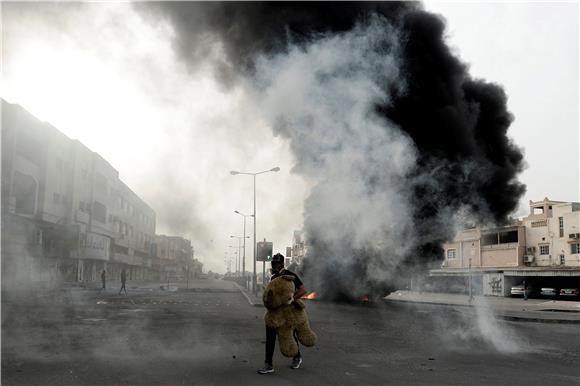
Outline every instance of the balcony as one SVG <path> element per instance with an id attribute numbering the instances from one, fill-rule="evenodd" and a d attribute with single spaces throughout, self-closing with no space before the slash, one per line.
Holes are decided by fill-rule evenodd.
<path id="1" fill-rule="evenodd" d="M 516 242 L 514 243 L 507 243 L 499 244 L 485 245 L 481 246 L 482 250 L 502 250 L 517 249 L 519 245 L 520 244 Z"/>
<path id="2" fill-rule="evenodd" d="M 86 212 L 81 211 L 79 210 L 75 210 L 75 220 L 80 223 L 88 224 L 89 220 L 89 214 Z"/>

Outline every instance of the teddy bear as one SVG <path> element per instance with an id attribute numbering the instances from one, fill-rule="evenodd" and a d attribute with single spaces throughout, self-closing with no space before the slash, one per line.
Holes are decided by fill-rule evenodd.
<path id="1" fill-rule="evenodd" d="M 263 303 L 266 309 L 266 313 L 264 319 L 267 326 L 275 329 L 278 337 L 281 353 L 287 357 L 293 357 L 297 355 L 299 349 L 294 337 L 294 333 L 301 344 L 307 347 L 313 347 L 317 342 L 317 337 L 310 327 L 308 317 L 305 308 L 305 304 L 300 300 L 293 300 L 293 296 L 295 292 L 294 279 L 292 275 L 285 275 L 274 279 L 268 284 L 263 293 Z"/>

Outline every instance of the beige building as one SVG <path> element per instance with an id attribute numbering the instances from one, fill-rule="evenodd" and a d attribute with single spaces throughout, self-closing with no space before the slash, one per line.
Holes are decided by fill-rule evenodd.
<path id="1" fill-rule="evenodd" d="M 548 267 L 580 267 L 580 203 L 551 201 L 546 197 L 543 201 L 535 202 L 530 202 L 530 214 L 522 220 L 526 230 L 526 248 L 524 262 L 527 266 Z"/>
<path id="2" fill-rule="evenodd" d="M 202 264 L 198 260 L 194 259 L 194 251 L 190 241 L 182 237 L 161 235 L 156 235 L 156 242 L 157 256 L 163 263 L 162 265 L 165 276 L 177 280 L 181 280 L 188 277 L 193 278 L 198 277 L 202 272 Z"/>
<path id="3" fill-rule="evenodd" d="M 291 252 L 291 264 L 302 265 L 303 260 L 306 255 L 308 248 L 305 232 L 301 230 L 296 230 L 293 234 Z"/>
<path id="4" fill-rule="evenodd" d="M 469 276 L 474 278 L 482 293 L 486 295 L 508 295 L 512 284 L 523 280 L 540 285 L 555 285 L 558 277 L 565 281 L 580 277 L 580 203 L 555 201 L 546 199 L 536 202 L 530 201 L 530 213 L 527 217 L 514 221 L 511 225 L 499 228 L 487 229 L 476 228 L 463 230 L 457 234 L 453 241 L 443 244 L 445 256 L 440 269 L 431 271 L 432 276 Z"/>
<path id="5" fill-rule="evenodd" d="M 121 269 L 126 269 L 130 280 L 147 278 L 158 275 L 153 270 L 155 227 L 155 212 L 119 179 L 119 174 L 107 161 L 78 141 L 70 139 L 51 125 L 38 120 L 19 106 L 2 101 L 2 258 L 3 278 L 18 277 L 42 282 L 59 280 L 74 281 L 88 281 L 99 280 L 101 270 L 107 269 L 109 281 L 119 277 Z"/>

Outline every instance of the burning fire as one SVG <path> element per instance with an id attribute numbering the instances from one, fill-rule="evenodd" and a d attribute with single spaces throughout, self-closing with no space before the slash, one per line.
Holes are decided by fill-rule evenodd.
<path id="1" fill-rule="evenodd" d="M 311 292 L 311 293 L 303 295 L 301 299 L 312 300 L 316 300 L 318 297 L 318 293 L 316 292 Z"/>

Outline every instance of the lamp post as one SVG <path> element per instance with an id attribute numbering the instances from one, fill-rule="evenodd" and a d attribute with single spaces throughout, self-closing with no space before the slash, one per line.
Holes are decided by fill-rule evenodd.
<path id="1" fill-rule="evenodd" d="M 472 288 L 472 281 L 471 266 L 472 260 L 473 259 L 469 258 L 469 303 L 472 303 L 473 299 Z"/>
<path id="2" fill-rule="evenodd" d="M 274 167 L 274 168 L 264 171 L 254 173 L 246 172 L 230 171 L 231 175 L 236 175 L 240 174 L 253 176 L 253 187 L 254 209 L 253 213 L 254 221 L 253 246 L 253 268 L 252 287 L 255 296 L 256 294 L 256 260 L 257 256 L 256 254 L 257 250 L 256 239 L 256 221 L 257 223 L 256 216 L 256 177 L 257 175 L 269 172 L 276 172 L 280 171 L 280 167 Z"/>
<path id="3" fill-rule="evenodd" d="M 245 259 L 246 255 L 246 238 L 249 238 L 249 236 L 246 237 L 246 218 L 249 217 L 254 217 L 254 215 L 247 215 L 235 210 L 234 213 L 236 213 L 242 216 L 244 221 L 243 224 L 243 236 L 244 240 L 243 247 L 243 251 L 242 268 L 243 276 L 246 277 Z M 247 283 L 245 284 L 246 288 L 247 288 Z"/>
<path id="4" fill-rule="evenodd" d="M 242 236 L 236 236 L 230 235 L 230 238 L 237 238 L 238 240 L 238 257 L 237 270 L 240 271 L 241 257 L 241 240 L 244 239 L 244 248 L 245 246 L 245 239 L 246 237 Z M 245 250 L 244 252 L 244 257 L 245 255 Z M 249 236 L 247 237 L 248 238 L 249 238 Z"/>

